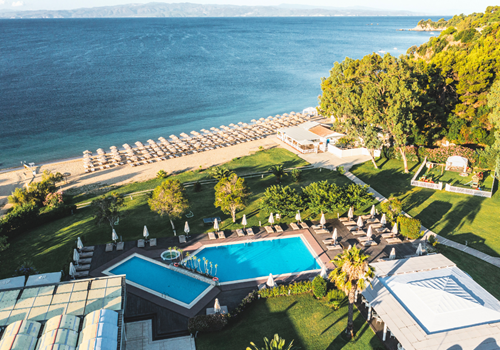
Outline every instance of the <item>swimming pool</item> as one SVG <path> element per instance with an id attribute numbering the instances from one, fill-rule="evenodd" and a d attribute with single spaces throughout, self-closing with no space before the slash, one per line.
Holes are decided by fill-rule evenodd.
<path id="1" fill-rule="evenodd" d="M 204 257 L 214 265 L 217 264 L 217 276 L 222 284 L 227 284 L 267 277 L 270 273 L 274 275 L 280 275 L 295 274 L 306 271 L 313 271 L 321 269 L 321 265 L 316 255 L 309 246 L 302 236 L 294 236 L 290 237 L 251 241 L 240 243 L 217 245 L 208 245 L 195 252 L 194 255 L 201 259 Z"/>
<path id="2" fill-rule="evenodd" d="M 109 275 L 118 275 L 125 274 L 127 283 L 160 297 L 187 308 L 191 308 L 199 300 L 213 288 L 213 286 L 208 279 L 186 272 L 182 273 L 175 271 L 161 263 L 138 254 L 134 254 L 119 262 L 102 273 Z"/>

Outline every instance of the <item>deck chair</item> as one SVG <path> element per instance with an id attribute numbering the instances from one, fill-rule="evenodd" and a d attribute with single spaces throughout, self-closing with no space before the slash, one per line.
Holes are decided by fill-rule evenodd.
<path id="1" fill-rule="evenodd" d="M 393 244 L 402 243 L 401 239 L 397 238 L 388 238 L 386 239 L 385 239 L 388 244 Z"/>
<path id="2" fill-rule="evenodd" d="M 80 258 L 88 258 L 93 257 L 93 252 L 91 251 L 89 252 L 84 252 L 80 253 Z"/>
<path id="3" fill-rule="evenodd" d="M 319 230 L 315 230 L 313 231 L 317 234 L 329 234 L 330 232 L 326 229 L 317 229 Z"/>
<path id="4" fill-rule="evenodd" d="M 76 271 L 85 271 L 90 270 L 90 264 L 86 264 L 84 265 L 79 265 L 75 266 Z"/>
<path id="5" fill-rule="evenodd" d="M 139 239 L 137 243 L 137 246 L 141 248 L 144 248 L 145 247 L 145 243 L 144 239 Z"/>
<path id="6" fill-rule="evenodd" d="M 329 245 L 336 244 L 336 239 L 335 241 L 331 238 L 326 239 L 321 241 L 326 245 Z"/>
<path id="7" fill-rule="evenodd" d="M 283 230 L 281 226 L 279 225 L 275 225 L 274 228 L 276 231 L 276 232 L 281 233 L 283 232 Z"/>
<path id="8" fill-rule="evenodd" d="M 218 231 L 217 234 L 219 239 L 225 239 L 226 237 L 223 231 Z"/>
<path id="9" fill-rule="evenodd" d="M 356 236 L 362 236 L 366 235 L 366 232 L 363 230 L 355 230 L 357 231 L 353 231 L 352 234 Z"/>
<path id="10" fill-rule="evenodd" d="M 248 236 L 254 236 L 254 233 L 252 228 L 247 228 L 246 231 Z"/>
<path id="11" fill-rule="evenodd" d="M 75 279 L 78 278 L 88 277 L 89 275 L 89 271 L 81 271 L 83 272 L 78 272 L 74 274 L 74 277 Z"/>
<path id="12" fill-rule="evenodd" d="M 348 217 L 340 217 L 338 220 L 341 222 L 345 222 L 350 221 Z"/>
<path id="13" fill-rule="evenodd" d="M 325 246 L 327 247 L 327 250 L 341 250 L 343 249 L 340 245 L 334 244 L 336 245 L 329 245 Z"/>
<path id="14" fill-rule="evenodd" d="M 93 252 L 95 250 L 95 246 L 86 246 L 88 247 L 83 247 L 82 250 L 82 252 Z"/>
<path id="15" fill-rule="evenodd" d="M 384 233 L 380 236 L 385 239 L 394 238 L 394 234 L 391 232 L 387 233 Z"/>
<path id="16" fill-rule="evenodd" d="M 215 240 L 216 238 L 215 234 L 214 232 L 210 232 L 209 231 L 208 236 L 210 240 Z"/>
<path id="17" fill-rule="evenodd" d="M 241 229 L 237 229 L 236 232 L 239 237 L 244 237 L 245 235 L 243 230 Z"/>
<path id="18" fill-rule="evenodd" d="M 105 252 L 109 252 L 113 251 L 113 243 L 108 243 L 107 245 L 106 243 Z"/>
<path id="19" fill-rule="evenodd" d="M 118 242 L 117 245 L 116 250 L 119 251 L 123 251 L 124 247 L 124 242 Z"/>
<path id="20" fill-rule="evenodd" d="M 149 240 L 150 246 L 151 247 L 153 247 L 157 246 L 157 240 L 156 238 L 152 238 Z"/>
<path id="21" fill-rule="evenodd" d="M 299 230 L 299 226 L 295 223 L 291 223 L 290 225 L 293 230 Z"/>
<path id="22" fill-rule="evenodd" d="M 304 229 L 308 229 L 309 227 L 307 223 L 303 222 L 301 222 L 300 225 L 301 228 Z"/>
<path id="23" fill-rule="evenodd" d="M 264 227 L 266 231 L 266 233 L 274 233 L 274 230 L 272 226 L 264 226 Z"/>
<path id="24" fill-rule="evenodd" d="M 186 236 L 184 235 L 180 235 L 179 238 L 179 243 L 186 243 Z"/>

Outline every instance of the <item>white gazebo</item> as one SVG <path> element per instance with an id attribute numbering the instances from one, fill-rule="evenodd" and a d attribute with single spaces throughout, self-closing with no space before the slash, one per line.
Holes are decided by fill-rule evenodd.
<path id="1" fill-rule="evenodd" d="M 467 171 L 468 159 L 460 156 L 452 156 L 447 159 L 446 164 L 446 170 L 450 170 L 459 169 L 463 170 L 463 173 Z"/>
<path id="2" fill-rule="evenodd" d="M 277 137 L 282 141 L 291 146 L 302 153 L 316 153 L 319 151 L 326 151 L 328 144 L 332 143 L 333 144 L 346 135 L 335 132 L 317 122 L 309 121 L 297 126 L 277 129 Z"/>

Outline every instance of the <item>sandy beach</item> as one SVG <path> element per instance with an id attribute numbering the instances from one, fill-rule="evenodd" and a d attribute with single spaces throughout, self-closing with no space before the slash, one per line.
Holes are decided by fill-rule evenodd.
<path id="1" fill-rule="evenodd" d="M 97 184 L 120 185 L 128 183 L 144 181 L 155 177 L 158 170 L 164 170 L 168 173 L 198 169 L 200 165 L 205 168 L 224 163 L 236 158 L 250 154 L 258 150 L 261 145 L 265 148 L 277 147 L 279 143 L 274 134 L 265 138 L 236 145 L 207 151 L 136 167 L 132 167 L 128 165 L 120 166 L 85 174 L 82 159 L 72 160 L 37 166 L 36 170 L 37 174 L 34 181 L 40 181 L 44 170 L 71 174 L 68 178 L 68 183 L 61 187 L 63 191 L 80 186 Z M 0 216 L 10 207 L 7 198 L 17 187 L 23 186 L 31 181 L 32 176 L 27 169 L 21 169 L 0 174 Z"/>

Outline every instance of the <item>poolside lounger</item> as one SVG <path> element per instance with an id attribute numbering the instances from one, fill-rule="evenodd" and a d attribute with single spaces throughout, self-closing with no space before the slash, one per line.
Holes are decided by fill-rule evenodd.
<path id="1" fill-rule="evenodd" d="M 78 272 L 74 274 L 74 278 L 79 278 L 88 277 L 89 275 L 89 271 L 81 271 L 83 272 Z"/>
<path id="2" fill-rule="evenodd" d="M 291 223 L 290 225 L 293 230 L 299 230 L 299 226 L 295 223 Z"/>
<path id="3" fill-rule="evenodd" d="M 150 246 L 151 247 L 153 247 L 157 246 L 157 240 L 156 238 L 152 238 L 149 240 Z"/>
<path id="4" fill-rule="evenodd" d="M 82 252 L 93 252 L 95 250 L 95 246 L 86 246 L 88 247 L 83 247 L 82 250 Z"/>
<path id="5" fill-rule="evenodd" d="M 237 229 L 236 232 L 239 237 L 244 237 L 245 235 L 243 230 L 241 229 Z"/>
<path id="6" fill-rule="evenodd" d="M 389 232 L 391 231 L 387 228 L 377 228 L 374 230 L 378 233 L 382 233 Z"/>
<path id="7" fill-rule="evenodd" d="M 353 231 L 352 234 L 355 235 L 366 235 L 366 232 L 363 230 L 355 230 L 357 231 Z"/>
<path id="8" fill-rule="evenodd" d="M 391 244 L 402 243 L 401 239 L 397 238 L 387 238 L 385 239 L 388 244 Z"/>
<path id="9" fill-rule="evenodd" d="M 208 235 L 210 240 L 215 240 L 216 238 L 215 233 L 213 232 L 209 232 Z"/>
<path id="10" fill-rule="evenodd" d="M 322 241 L 325 245 L 337 244 L 336 243 L 336 239 L 335 241 L 331 238 L 329 238 Z"/>
<path id="11" fill-rule="evenodd" d="M 308 229 L 309 227 L 307 223 L 303 222 L 301 222 L 300 225 L 301 228 L 304 229 Z"/>
<path id="12" fill-rule="evenodd" d="M 361 242 L 360 243 L 360 244 L 366 247 L 367 246 L 376 246 L 378 245 L 375 241 L 371 240 L 367 240 L 369 241 Z"/>
<path id="13" fill-rule="evenodd" d="M 372 216 L 370 215 L 361 215 L 361 217 L 363 220 L 367 220 L 372 218 Z"/>
<path id="14" fill-rule="evenodd" d="M 330 233 L 329 230 L 325 229 L 317 229 L 319 230 L 315 230 L 313 231 L 317 234 L 328 234 Z"/>
<path id="15" fill-rule="evenodd" d="M 117 245 L 116 250 L 118 251 L 122 251 L 124 248 L 124 242 L 118 242 Z"/>
<path id="16" fill-rule="evenodd" d="M 371 218 L 373 219 L 368 219 L 367 222 L 370 223 L 379 223 L 380 221 L 376 218 Z"/>
<path id="17" fill-rule="evenodd" d="M 108 243 L 107 245 L 106 243 L 105 252 L 109 252 L 113 251 L 114 245 L 113 247 L 113 243 Z"/>
<path id="18" fill-rule="evenodd" d="M 345 222 L 350 221 L 348 217 L 340 217 L 338 220 L 341 222 Z"/>
<path id="19" fill-rule="evenodd" d="M 355 238 L 359 241 L 357 242 L 364 243 L 370 241 L 370 240 L 371 239 L 366 236 L 362 236 L 364 237 L 359 237 Z"/>
<path id="20" fill-rule="evenodd" d="M 330 250 L 341 250 L 343 249 L 340 245 L 334 244 L 336 245 L 327 245 L 327 249 Z"/>
<path id="21" fill-rule="evenodd" d="M 91 258 L 88 258 L 84 259 L 79 259 L 78 263 L 83 265 L 90 264 L 91 264 L 92 259 Z"/>
<path id="22" fill-rule="evenodd" d="M 381 236 L 381 237 L 386 239 L 389 238 L 394 238 L 394 234 L 391 232 L 387 233 L 383 233 Z"/>
<path id="23" fill-rule="evenodd" d="M 254 233 L 252 228 L 247 228 L 246 231 L 248 236 L 254 236 Z"/>
<path id="24" fill-rule="evenodd" d="M 314 230 L 318 230 L 323 228 L 323 226 L 319 224 L 317 225 L 313 225 L 310 227 Z"/>
<path id="25" fill-rule="evenodd" d="M 223 231 L 218 231 L 217 234 L 219 239 L 225 239 L 226 237 Z"/>
<path id="26" fill-rule="evenodd" d="M 358 227 L 356 226 L 346 226 L 345 228 L 349 231 L 357 231 L 358 229 Z"/>
<path id="27" fill-rule="evenodd" d="M 345 226 L 351 226 L 356 225 L 358 224 L 354 221 L 345 221 L 341 223 Z"/>
<path id="28" fill-rule="evenodd" d="M 379 223 L 375 223 L 377 224 L 373 224 L 369 225 L 373 228 L 371 229 L 382 228 L 383 226 L 383 225 Z"/>
<path id="29" fill-rule="evenodd" d="M 91 252 L 83 252 L 79 254 L 80 256 L 80 258 L 88 258 L 93 257 L 93 254 L 95 253 Z"/>
<path id="30" fill-rule="evenodd" d="M 137 245 L 138 247 L 143 248 L 145 247 L 145 243 L 144 239 L 139 239 Z"/>
<path id="31" fill-rule="evenodd" d="M 276 232 L 281 233 L 283 232 L 283 230 L 281 226 L 279 225 L 275 225 L 274 227 L 276 231 Z"/>
<path id="32" fill-rule="evenodd" d="M 184 235 L 180 235 L 179 238 L 179 243 L 186 243 L 186 236 Z"/>
<path id="33" fill-rule="evenodd" d="M 264 226 L 265 229 L 267 233 L 274 233 L 274 230 L 272 226 Z"/>
<path id="34" fill-rule="evenodd" d="M 87 264 L 83 265 L 79 265 L 75 266 L 77 272 L 78 271 L 85 271 L 90 269 L 90 264 Z"/>

